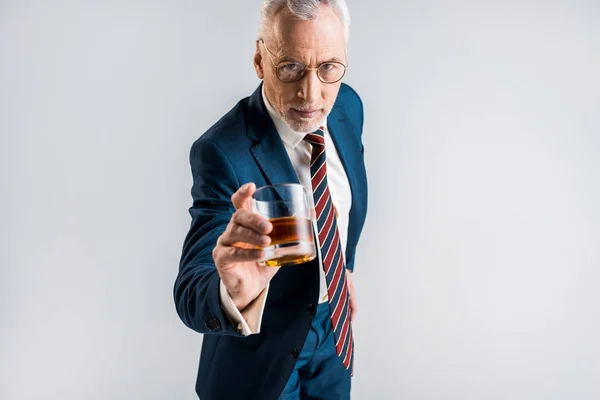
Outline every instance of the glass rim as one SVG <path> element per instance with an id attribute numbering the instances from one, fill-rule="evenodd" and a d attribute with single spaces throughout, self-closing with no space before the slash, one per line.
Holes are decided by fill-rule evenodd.
<path id="1" fill-rule="evenodd" d="M 291 200 L 260 200 L 255 197 L 257 193 L 271 189 L 274 189 L 282 187 L 299 187 L 302 191 L 304 196 L 308 195 L 306 188 L 302 184 L 298 183 L 282 183 L 280 184 L 274 184 L 262 186 L 256 189 L 252 196 L 252 200 L 256 202 L 269 203 L 285 202 L 289 202 Z"/>
<path id="2" fill-rule="evenodd" d="M 255 193 L 261 190 L 263 190 L 276 187 L 291 186 L 299 186 L 303 188 L 305 187 L 301 184 L 299 183 L 281 183 L 279 184 L 275 184 L 265 185 L 257 188 L 255 192 Z"/>

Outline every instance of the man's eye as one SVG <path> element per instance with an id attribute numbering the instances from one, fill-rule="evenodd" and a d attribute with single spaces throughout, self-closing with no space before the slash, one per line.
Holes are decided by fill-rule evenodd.
<path id="1" fill-rule="evenodd" d="M 295 72 L 299 71 L 303 69 L 303 67 L 301 64 L 297 63 L 290 63 L 281 67 L 282 70 L 286 72 Z"/>

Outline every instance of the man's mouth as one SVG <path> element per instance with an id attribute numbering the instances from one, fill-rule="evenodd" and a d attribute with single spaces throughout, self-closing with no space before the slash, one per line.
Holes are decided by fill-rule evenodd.
<path id="1" fill-rule="evenodd" d="M 304 119 L 313 119 L 317 117 L 318 117 L 321 112 L 321 110 L 320 109 L 312 110 L 300 110 L 292 108 L 291 111 L 298 116 Z"/>

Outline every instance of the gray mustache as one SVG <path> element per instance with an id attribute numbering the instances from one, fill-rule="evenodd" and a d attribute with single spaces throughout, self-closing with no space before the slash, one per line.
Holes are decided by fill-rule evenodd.
<path id="1" fill-rule="evenodd" d="M 303 105 L 299 106 L 292 106 L 291 108 L 295 109 L 299 111 L 305 112 L 310 111 L 320 110 L 323 108 L 321 107 L 317 107 L 309 105 Z"/>

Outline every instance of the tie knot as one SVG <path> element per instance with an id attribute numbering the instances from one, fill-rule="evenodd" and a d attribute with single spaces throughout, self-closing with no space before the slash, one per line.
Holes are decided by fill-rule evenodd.
<path id="1" fill-rule="evenodd" d="M 325 142 L 324 137 L 324 127 L 320 127 L 316 132 L 306 134 L 304 140 L 310 143 L 311 145 L 316 146 L 324 146 Z"/>

